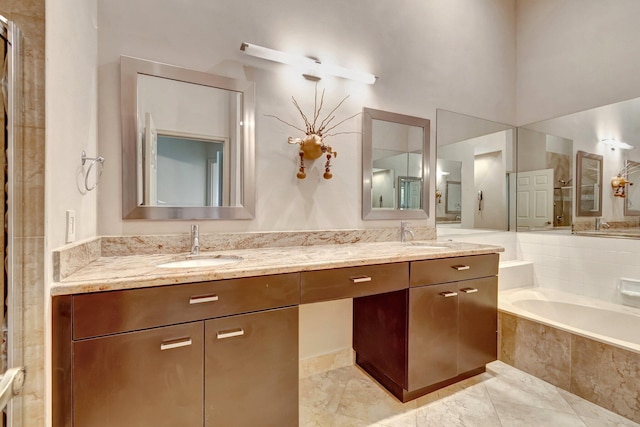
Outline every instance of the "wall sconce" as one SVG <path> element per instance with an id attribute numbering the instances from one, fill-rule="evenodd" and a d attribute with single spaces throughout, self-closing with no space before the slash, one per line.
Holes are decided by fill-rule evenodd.
<path id="1" fill-rule="evenodd" d="M 298 67 L 304 70 L 303 77 L 316 81 L 320 79 L 322 75 L 330 75 L 369 84 L 374 84 L 377 78 L 375 75 L 365 72 L 350 69 L 336 65 L 321 63 L 318 59 L 295 55 L 249 43 L 243 42 L 240 48 L 246 54 L 271 61 Z"/>
<path id="2" fill-rule="evenodd" d="M 630 150 L 630 149 L 634 149 L 635 147 L 627 143 L 611 138 L 606 138 L 608 139 L 603 139 L 600 141 L 611 148 L 611 150 L 615 150 L 616 148 Z"/>

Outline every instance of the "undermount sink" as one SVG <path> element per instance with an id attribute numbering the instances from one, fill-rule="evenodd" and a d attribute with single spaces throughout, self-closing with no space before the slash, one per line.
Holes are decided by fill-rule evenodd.
<path id="1" fill-rule="evenodd" d="M 240 262 L 242 257 L 234 256 L 213 255 L 211 256 L 195 256 L 184 259 L 171 261 L 157 265 L 160 268 L 183 268 L 206 267 L 211 267 Z"/>
<path id="2" fill-rule="evenodd" d="M 448 246 L 444 246 L 438 245 L 428 242 L 408 242 L 408 246 L 412 246 L 421 248 L 426 249 L 441 250 L 452 249 Z"/>

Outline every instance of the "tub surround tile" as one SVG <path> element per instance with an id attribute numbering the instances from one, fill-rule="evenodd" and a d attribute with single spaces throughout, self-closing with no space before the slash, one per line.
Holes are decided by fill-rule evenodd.
<path id="1" fill-rule="evenodd" d="M 571 392 L 603 407 L 636 421 L 640 423 L 640 354 L 634 353 L 579 336 L 573 336 Z"/>
<path id="2" fill-rule="evenodd" d="M 505 313 L 500 311 L 499 317 L 501 321 L 501 343 L 503 347 L 499 351 L 502 360 L 517 368 L 533 375 L 561 388 L 568 389 L 570 385 L 571 363 L 570 351 L 571 347 L 571 334 L 545 325 Z"/>
<path id="3" fill-rule="evenodd" d="M 504 312 L 499 311 L 499 356 L 500 360 L 559 387 L 574 394 L 562 393 L 565 402 L 584 418 L 587 425 L 625 425 L 626 420 L 622 416 L 640 423 L 640 354 L 567 332 Z M 606 415 L 605 420 L 598 424 L 592 411 L 597 411 L 602 416 L 601 408 L 587 402 L 588 401 L 614 412 Z M 513 403 L 525 403 L 526 397 L 522 396 L 520 400 Z M 507 397 L 513 400 L 519 395 L 515 393 Z M 502 400 L 501 396 L 491 396 L 498 400 Z M 563 411 L 567 408 L 552 408 Z M 537 406 L 529 401 L 529 405 Z"/>

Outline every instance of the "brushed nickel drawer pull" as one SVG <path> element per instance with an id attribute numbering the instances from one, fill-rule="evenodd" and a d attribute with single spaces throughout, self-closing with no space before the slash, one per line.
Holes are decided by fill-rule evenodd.
<path id="1" fill-rule="evenodd" d="M 244 330 L 241 328 L 236 328 L 238 329 L 234 329 L 222 331 L 218 331 L 217 334 L 217 339 L 224 339 L 244 335 Z"/>
<path id="2" fill-rule="evenodd" d="M 451 291 L 444 291 L 446 292 L 442 292 L 439 294 L 445 297 L 445 298 L 457 296 L 458 294 L 457 292 Z"/>
<path id="3" fill-rule="evenodd" d="M 350 278 L 354 284 L 357 283 L 369 282 L 373 280 L 372 279 L 370 276 L 366 276 L 362 275 L 364 276 L 358 276 L 352 277 Z"/>
<path id="4" fill-rule="evenodd" d="M 470 266 L 466 265 L 455 265 L 451 267 L 456 270 L 458 271 L 470 270 Z"/>
<path id="5" fill-rule="evenodd" d="M 478 292 L 478 289 L 474 288 L 463 288 L 465 289 L 461 289 L 461 291 L 467 294 L 474 293 Z"/>
<path id="6" fill-rule="evenodd" d="M 189 304 L 193 305 L 194 304 L 206 303 L 210 302 L 214 302 L 219 300 L 219 297 L 216 295 L 205 295 L 201 296 L 192 296 L 189 301 Z"/>
<path id="7" fill-rule="evenodd" d="M 192 341 L 191 338 L 181 338 L 179 339 L 162 342 L 160 347 L 161 351 L 188 346 L 192 345 Z"/>

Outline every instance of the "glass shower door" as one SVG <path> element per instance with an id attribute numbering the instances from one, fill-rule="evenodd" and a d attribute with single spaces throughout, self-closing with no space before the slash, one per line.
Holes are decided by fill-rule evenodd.
<path id="1" fill-rule="evenodd" d="M 0 422 L 3 427 L 9 426 L 14 427 L 21 425 L 19 414 L 20 406 L 17 397 L 22 388 L 25 377 L 22 365 L 22 294 L 14 273 L 13 217 L 12 213 L 13 187 L 10 178 L 13 168 L 13 160 L 14 145 L 19 139 L 20 128 L 18 124 L 21 98 L 18 94 L 19 72 L 19 31 L 13 23 L 0 16 L 0 92 L 2 99 L 2 114 L 0 114 L 0 130 L 2 146 L 0 152 L 0 214 L 4 221 L 0 254 L 4 268 L 0 277 L 0 296 L 2 303 L 0 313 L 1 338 L 0 377 L 0 408 L 2 415 Z"/>

